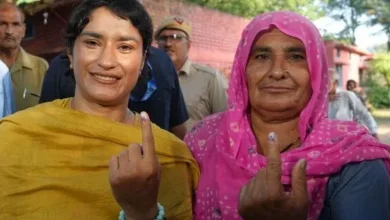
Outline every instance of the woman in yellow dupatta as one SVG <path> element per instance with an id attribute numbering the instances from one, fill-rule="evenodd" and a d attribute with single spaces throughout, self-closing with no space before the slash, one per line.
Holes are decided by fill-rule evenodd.
<path id="1" fill-rule="evenodd" d="M 173 135 L 151 124 L 146 114 L 134 115 L 127 107 L 130 93 L 137 81 L 147 50 L 152 42 L 152 24 L 149 16 L 141 4 L 134 0 L 85 0 L 74 12 L 70 20 L 67 31 L 67 45 L 77 85 L 74 99 L 56 100 L 55 102 L 40 105 L 12 115 L 0 121 L 0 219 L 46 220 L 59 219 L 105 220 L 118 218 L 118 214 L 123 208 L 124 214 L 141 219 L 162 219 L 162 207 L 157 205 L 158 201 L 165 209 L 165 218 L 170 219 L 192 219 L 192 193 L 198 181 L 199 171 L 196 163 L 187 147 Z M 158 197 L 154 186 L 159 185 Z M 134 206 L 138 209 L 128 209 Z M 111 157 L 110 168 L 108 164 Z"/>

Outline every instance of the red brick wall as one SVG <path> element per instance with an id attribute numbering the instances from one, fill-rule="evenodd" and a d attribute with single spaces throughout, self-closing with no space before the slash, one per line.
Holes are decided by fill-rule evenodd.
<path id="1" fill-rule="evenodd" d="M 212 10 L 174 0 L 139 0 L 145 6 L 152 17 L 155 27 L 157 27 L 160 21 L 167 16 L 176 15 L 180 15 L 186 17 L 190 20 L 193 27 L 193 32 L 192 45 L 189 57 L 196 62 L 207 64 L 219 69 L 226 74 L 229 74 L 235 51 L 242 31 L 248 22 L 248 20 L 238 17 Z M 33 39 L 26 40 L 22 43 L 26 50 L 33 54 L 42 56 L 49 60 L 56 54 L 64 50 L 64 45 L 63 35 L 69 15 L 74 4 L 63 5 L 64 0 L 59 0 L 60 4 L 55 5 L 54 8 L 49 10 L 49 17 L 47 26 L 43 24 L 43 14 L 39 13 L 31 17 L 35 25 L 36 34 Z"/>
<path id="2" fill-rule="evenodd" d="M 233 62 L 235 51 L 241 36 L 241 33 L 249 21 L 245 19 L 216 11 L 189 4 L 185 4 L 177 1 L 157 0 L 141 0 L 153 18 L 154 25 L 156 28 L 163 18 L 170 15 L 180 15 L 188 18 L 191 22 L 193 29 L 192 45 L 189 57 L 196 62 L 207 64 L 217 68 L 224 72 L 225 74 L 229 74 L 232 62 Z"/>

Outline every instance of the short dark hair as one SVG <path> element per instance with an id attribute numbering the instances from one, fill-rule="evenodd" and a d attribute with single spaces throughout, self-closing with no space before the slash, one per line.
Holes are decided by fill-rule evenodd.
<path id="1" fill-rule="evenodd" d="M 66 32 L 66 41 L 68 51 L 71 53 L 73 49 L 75 41 L 87 24 L 89 23 L 90 17 L 93 11 L 101 7 L 105 7 L 117 16 L 123 19 L 129 20 L 132 24 L 139 32 L 142 38 L 143 42 L 143 51 L 147 52 L 152 42 L 153 32 L 153 28 L 152 21 L 148 13 L 144 7 L 136 0 L 83 0 L 79 6 L 74 10 L 71 16 Z"/>
<path id="2" fill-rule="evenodd" d="M 347 81 L 346 84 L 348 86 L 352 84 L 355 86 L 357 85 L 357 82 L 354 80 L 351 79 Z"/>

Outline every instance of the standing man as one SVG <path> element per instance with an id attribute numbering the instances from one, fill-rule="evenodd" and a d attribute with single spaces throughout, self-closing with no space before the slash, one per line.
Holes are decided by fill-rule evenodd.
<path id="1" fill-rule="evenodd" d="M 362 103 L 366 106 L 367 102 L 367 96 L 362 88 L 361 88 L 357 86 L 357 82 L 354 80 L 351 79 L 347 81 L 346 86 L 347 90 L 355 93 Z"/>
<path id="2" fill-rule="evenodd" d="M 180 16 L 173 16 L 165 19 L 158 28 L 155 33 L 155 39 L 157 40 L 158 46 L 166 51 L 171 58 L 174 64 L 179 77 L 180 85 L 183 93 L 190 119 L 187 123 L 186 122 L 188 130 L 194 125 L 205 117 L 215 113 L 224 111 L 226 109 L 227 101 L 226 90 L 228 84 L 220 72 L 210 67 L 194 63 L 188 58 L 188 53 L 191 46 L 191 34 L 192 30 L 188 21 Z"/>
<path id="3" fill-rule="evenodd" d="M 355 94 L 351 91 L 336 90 L 337 86 L 337 81 L 331 78 L 329 85 L 329 89 L 328 94 L 329 102 L 328 115 L 329 119 L 341 120 L 344 121 L 354 121 L 366 127 L 370 132 L 373 137 L 379 139 L 377 132 L 378 128 L 377 124 L 375 120 L 367 109 Z"/>
<path id="4" fill-rule="evenodd" d="M 42 84 L 45 73 L 48 67 L 48 63 L 43 59 L 32 55 L 23 50 L 20 44 L 25 35 L 25 18 L 23 12 L 13 4 L 9 3 L 0 3 L 0 58 L 9 68 L 13 86 L 16 111 L 20 111 L 38 104 Z"/>

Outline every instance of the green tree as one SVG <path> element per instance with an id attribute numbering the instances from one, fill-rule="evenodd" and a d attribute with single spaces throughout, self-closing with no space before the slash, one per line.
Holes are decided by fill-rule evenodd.
<path id="1" fill-rule="evenodd" d="M 365 84 L 368 89 L 368 96 L 371 104 L 376 108 L 390 108 L 390 53 L 379 53 L 374 56 L 374 58 L 371 62 L 371 66 L 369 75 L 368 79 Z"/>
<path id="2" fill-rule="evenodd" d="M 370 21 L 371 25 L 375 25 L 378 24 L 382 26 L 382 31 L 384 31 L 387 35 L 388 39 L 387 46 L 387 51 L 390 52 L 390 1 L 388 0 L 371 0 L 370 2 L 369 0 L 368 10 L 368 14 L 370 17 Z"/>
<path id="3" fill-rule="evenodd" d="M 340 36 L 339 34 L 324 32 L 322 35 L 323 40 L 335 40 L 339 42 L 341 42 L 345 44 L 350 44 L 350 43 L 352 39 L 348 38 L 349 37 Z"/>
<path id="4" fill-rule="evenodd" d="M 373 70 L 376 74 L 378 74 L 382 75 L 386 82 L 387 87 L 390 88 L 390 53 L 382 53 L 375 55 L 375 56 L 371 63 Z"/>
<path id="5" fill-rule="evenodd" d="M 328 0 L 324 6 L 326 11 L 328 15 L 337 21 L 341 21 L 345 24 L 345 28 L 338 33 L 339 37 L 342 38 L 349 39 L 349 43 L 356 46 L 356 39 L 355 34 L 358 27 L 367 23 L 364 18 L 367 17 L 369 5 L 369 0 Z"/>
<path id="6" fill-rule="evenodd" d="M 325 14 L 321 7 L 316 0 L 186 0 L 186 1 L 210 8 L 218 10 L 239 16 L 250 18 L 264 12 L 279 10 L 287 10 L 294 11 L 306 16 L 311 19 L 316 19 L 324 16 Z"/>
<path id="7" fill-rule="evenodd" d="M 370 48 L 369 47 L 369 52 L 374 53 L 386 53 L 388 49 L 387 46 L 387 44 L 379 44 L 375 45 Z"/>

